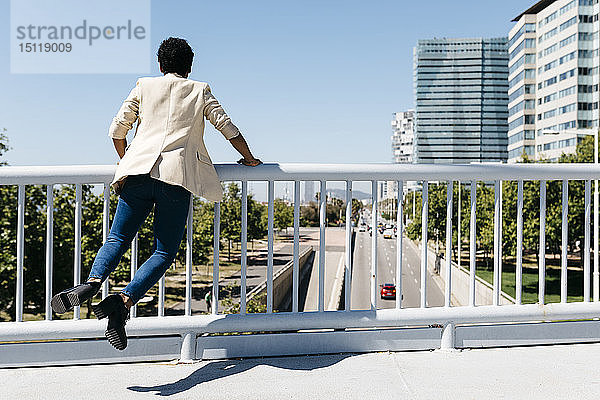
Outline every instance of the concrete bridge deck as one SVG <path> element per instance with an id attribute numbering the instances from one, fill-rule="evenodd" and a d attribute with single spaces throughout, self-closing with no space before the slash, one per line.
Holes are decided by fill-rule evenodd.
<path id="1" fill-rule="evenodd" d="M 595 366 L 600 358 L 600 343 L 584 344 L 465 350 L 456 352 L 430 351 L 285 357 L 236 360 L 204 361 L 191 364 L 149 363 L 8 369 L 0 370 L 1 398 L 12 399 L 142 399 L 162 397 L 173 399 L 379 399 L 596 399 L 600 393 L 600 381 Z"/>

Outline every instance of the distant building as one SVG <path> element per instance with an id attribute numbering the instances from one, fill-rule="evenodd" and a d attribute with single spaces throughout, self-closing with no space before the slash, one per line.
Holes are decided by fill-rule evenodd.
<path id="1" fill-rule="evenodd" d="M 414 150 L 413 146 L 414 132 L 414 110 L 408 110 L 410 111 L 394 113 L 391 123 L 393 134 L 391 138 L 392 142 L 392 158 L 394 163 L 410 163 L 414 162 Z"/>
<path id="2" fill-rule="evenodd" d="M 378 191 L 377 196 L 379 201 L 380 200 L 387 199 L 389 194 L 389 197 L 391 197 L 391 193 L 388 189 L 388 182 L 386 181 L 382 181 L 378 182 Z"/>
<path id="3" fill-rule="evenodd" d="M 435 163 L 460 164 L 476 162 L 507 161 L 508 61 L 507 38 L 477 39 L 443 39 L 419 40 L 414 52 L 414 79 L 416 111 L 415 155 L 417 163 Z"/>
<path id="4" fill-rule="evenodd" d="M 315 201 L 315 182 L 313 181 L 305 181 L 304 183 L 303 181 L 304 187 L 304 193 L 302 201 L 303 203 L 307 203 L 313 201 Z"/>
<path id="5" fill-rule="evenodd" d="M 599 9 L 598 0 L 544 0 L 536 3 L 512 20 L 517 23 L 509 32 L 509 109 L 508 156 L 509 162 L 519 161 L 524 154 L 531 158 L 556 160 L 564 153 L 573 153 L 579 140 L 588 134 L 593 134 L 598 125 L 598 15 Z"/>

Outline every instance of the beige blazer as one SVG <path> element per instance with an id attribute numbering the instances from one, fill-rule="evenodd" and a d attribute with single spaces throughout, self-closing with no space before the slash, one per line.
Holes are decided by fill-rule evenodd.
<path id="1" fill-rule="evenodd" d="M 145 174 L 167 183 L 181 186 L 193 193 L 212 201 L 220 201 L 222 197 L 222 187 L 203 141 L 205 117 L 229 140 L 240 133 L 213 95 L 207 83 L 184 78 L 173 72 L 164 76 L 140 78 L 121 107 L 109 128 L 109 137 L 123 139 L 137 120 L 138 122 L 135 135 L 118 166 L 112 184 L 113 188 L 129 175 Z"/>

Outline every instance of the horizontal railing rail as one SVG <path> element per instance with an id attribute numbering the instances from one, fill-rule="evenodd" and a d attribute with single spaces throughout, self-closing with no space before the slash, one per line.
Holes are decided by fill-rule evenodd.
<path id="1" fill-rule="evenodd" d="M 214 205 L 214 250 L 211 316 L 192 316 L 192 241 L 193 203 L 191 203 L 187 222 L 185 311 L 182 317 L 164 317 L 165 276 L 159 282 L 158 316 L 139 318 L 133 308 L 128 333 L 135 335 L 175 334 L 184 336 L 185 353 L 190 354 L 191 336 L 201 333 L 360 328 L 442 325 L 453 331 L 455 324 L 500 323 L 526 321 L 553 321 L 571 319 L 592 319 L 599 315 L 600 274 L 595 260 L 593 275 L 593 296 L 590 288 L 591 276 L 590 252 L 591 181 L 600 178 L 600 166 L 592 164 L 487 164 L 453 165 L 397 164 L 265 164 L 254 168 L 229 164 L 216 164 L 220 180 L 241 182 L 241 258 L 240 313 L 236 315 L 219 314 L 219 269 L 220 203 Z M 103 184 L 103 239 L 107 238 L 109 225 L 109 185 L 117 166 L 85 165 L 81 166 L 0 166 L 0 185 L 18 185 L 17 247 L 2 251 L 17 251 L 15 322 L 0 323 L 0 341 L 28 341 L 102 336 L 99 321 L 52 321 L 51 307 L 53 262 L 53 185 L 74 184 L 76 190 L 74 230 L 75 238 L 73 284 L 81 282 L 81 254 L 82 184 Z M 319 193 L 326 193 L 328 182 L 345 182 L 346 226 L 345 233 L 344 310 L 337 312 L 325 311 L 325 251 L 320 251 L 317 262 L 318 292 L 317 312 L 299 312 L 299 255 L 300 181 L 319 181 Z M 377 233 L 371 236 L 370 287 L 370 311 L 351 310 L 352 276 L 352 182 L 371 182 L 371 230 L 377 232 L 379 205 L 377 182 L 395 181 L 400 195 L 395 198 L 397 228 L 395 278 L 398 289 L 394 310 L 377 310 Z M 428 241 L 429 182 L 446 182 L 446 263 L 443 307 L 429 307 L 427 301 L 427 246 L 421 245 L 420 276 L 420 309 L 403 309 L 401 293 L 403 269 L 402 241 L 404 236 L 403 193 L 408 181 L 420 182 L 422 244 Z M 23 322 L 23 287 L 25 185 L 47 185 L 46 285 L 45 302 L 46 321 Z M 248 182 L 266 181 L 268 194 L 266 293 L 266 313 L 248 314 L 246 302 Z M 294 182 L 294 211 L 292 313 L 275 313 L 273 309 L 274 184 L 279 181 Z M 452 287 L 451 251 L 452 247 L 453 187 L 455 180 L 470 185 L 469 303 L 465 308 L 451 305 Z M 477 181 L 494 187 L 493 304 L 475 307 L 475 277 L 477 246 L 475 234 L 477 228 L 476 213 Z M 522 305 L 523 243 L 523 181 L 538 181 L 540 190 L 540 215 L 538 305 Z M 568 180 L 585 181 L 583 302 L 567 303 Z M 562 207 L 560 303 L 545 305 L 545 261 L 546 181 L 562 181 Z M 502 181 L 518 181 L 517 216 L 516 305 L 500 306 L 502 279 Z M 326 198 L 319 196 L 319 248 L 325 250 Z M 132 242 L 131 274 L 137 269 L 137 239 Z M 80 320 L 79 307 L 75 308 L 73 319 Z M 108 281 L 103 284 L 103 297 L 108 293 Z M 445 343 L 453 334 L 444 330 Z"/>
<path id="2" fill-rule="evenodd" d="M 592 180 L 600 178 L 600 165 L 588 164 L 502 164 L 498 163 L 459 165 L 437 164 L 344 164 L 269 163 L 256 167 L 245 167 L 235 164 L 214 164 L 221 181 L 292 181 L 296 180 L 309 181 L 370 181 L 374 180 L 435 181 L 446 181 L 450 179 L 456 181 L 533 180 Z M 111 182 L 117 165 L 74 165 L 70 166 L 1 166 L 0 185 L 81 183 L 86 184 Z"/>

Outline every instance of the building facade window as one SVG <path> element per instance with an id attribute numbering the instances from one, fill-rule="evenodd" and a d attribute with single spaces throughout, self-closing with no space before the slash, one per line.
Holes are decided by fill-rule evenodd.
<path id="1" fill-rule="evenodd" d="M 561 32 L 573 25 L 577 24 L 578 18 L 577 16 L 574 17 L 568 20 L 560 25 L 560 30 Z"/>
<path id="2" fill-rule="evenodd" d="M 554 36 L 558 33 L 558 29 L 557 28 L 553 28 L 539 37 L 538 42 L 539 43 L 541 43 L 546 40 Z"/>
<path id="3" fill-rule="evenodd" d="M 567 105 L 559 107 L 558 109 L 558 113 L 561 114 L 562 114 L 575 111 L 577 110 L 577 103 L 572 103 Z"/>
<path id="4" fill-rule="evenodd" d="M 577 90 L 576 91 L 577 87 L 575 86 L 571 86 L 571 87 L 559 91 L 559 98 L 562 98 L 571 95 L 576 94 Z"/>
<path id="5" fill-rule="evenodd" d="M 560 74 L 559 79 L 561 81 L 562 81 L 571 77 L 575 76 L 575 73 L 576 69 L 572 69 L 570 70 Z"/>
<path id="6" fill-rule="evenodd" d="M 574 51 L 564 56 L 560 57 L 559 62 L 562 66 L 562 64 L 571 60 L 575 59 L 576 52 Z"/>
<path id="7" fill-rule="evenodd" d="M 576 7 L 577 3 L 576 0 L 572 0 L 564 6 L 560 8 L 559 13 L 561 15 Z"/>
<path id="8" fill-rule="evenodd" d="M 577 34 L 573 34 L 568 37 L 564 39 L 559 42 L 559 47 L 561 48 L 566 46 L 570 44 L 571 43 L 575 42 L 577 38 Z"/>
<path id="9" fill-rule="evenodd" d="M 511 47 L 521 38 L 524 33 L 531 32 L 535 32 L 535 24 L 531 23 L 525 23 L 519 30 L 510 40 L 508 44 L 509 49 Z"/>
<path id="10" fill-rule="evenodd" d="M 598 14 L 593 14 L 595 15 L 579 15 L 579 23 L 593 23 L 598 21 Z"/>

